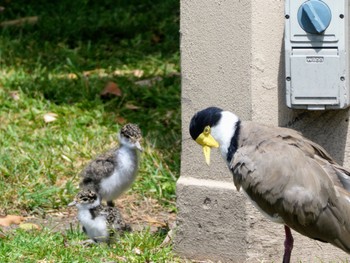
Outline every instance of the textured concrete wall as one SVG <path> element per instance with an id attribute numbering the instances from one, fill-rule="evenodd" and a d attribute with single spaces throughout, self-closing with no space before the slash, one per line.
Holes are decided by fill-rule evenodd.
<path id="1" fill-rule="evenodd" d="M 191 116 L 198 110 L 212 105 L 226 105 L 229 109 L 237 111 L 240 116 L 245 119 L 251 119 L 250 73 L 251 53 L 250 17 L 251 7 L 250 1 L 210 1 L 196 0 L 194 1 L 181 1 L 181 52 L 182 84 L 182 129 L 183 139 L 189 139 L 188 127 Z M 203 157 L 198 147 L 193 145 L 192 141 L 183 145 L 184 156 L 191 156 L 192 162 L 181 162 L 182 169 L 180 173 L 202 178 L 214 178 L 207 167 L 203 165 Z M 214 157 L 213 162 L 220 161 L 219 156 Z M 225 177 L 220 171 L 218 177 Z"/>
<path id="2" fill-rule="evenodd" d="M 227 171 L 226 166 L 219 154 L 213 154 L 211 160 L 214 165 L 210 167 L 205 165 L 201 148 L 194 144 L 188 133 L 189 121 L 194 112 L 205 107 L 216 105 L 227 105 L 229 109 L 237 111 L 244 119 L 251 119 L 250 73 L 251 19 L 251 1 L 205 1 L 201 0 L 189 1 L 183 0 L 181 4 L 181 20 L 182 116 L 182 131 L 183 137 L 182 152 L 181 175 L 177 185 L 177 203 L 180 210 L 177 220 L 178 227 L 176 233 L 175 248 L 179 254 L 185 257 L 200 259 L 226 260 L 234 254 L 234 258 L 240 262 L 244 261 L 246 257 L 245 232 L 245 198 L 234 190 L 232 180 Z M 232 237 L 238 242 L 232 243 Z M 228 93 L 232 89 L 232 94 Z"/>
<path id="3" fill-rule="evenodd" d="M 283 226 L 275 224 L 267 220 L 254 208 L 243 194 L 234 189 L 232 177 L 218 151 L 212 151 L 211 166 L 205 165 L 201 148 L 189 137 L 188 128 L 190 119 L 195 112 L 208 106 L 217 106 L 233 111 L 244 120 L 252 120 L 275 125 L 290 127 L 301 131 L 308 137 L 324 146 L 340 164 L 350 167 L 350 150 L 348 142 L 348 110 L 338 111 L 322 111 L 314 112 L 288 109 L 285 105 L 283 37 L 284 23 L 284 0 L 181 0 L 181 56 L 182 78 L 182 132 L 183 136 L 181 166 L 181 176 L 177 184 L 178 225 L 175 238 L 175 249 L 182 257 L 225 262 L 243 262 L 282 261 L 284 235 Z M 321 260 L 337 262 L 346 259 L 347 255 L 333 246 L 314 241 L 293 232 L 295 243 L 291 261 L 317 262 Z"/>

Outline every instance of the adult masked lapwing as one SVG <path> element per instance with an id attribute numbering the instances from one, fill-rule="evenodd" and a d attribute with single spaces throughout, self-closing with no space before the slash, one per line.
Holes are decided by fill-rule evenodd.
<path id="1" fill-rule="evenodd" d="M 205 158 L 208 165 L 210 161 L 210 148 L 218 147 L 229 168 L 233 175 L 233 180 L 237 190 L 243 189 L 257 208 L 274 222 L 284 224 L 285 232 L 285 248 L 283 262 L 289 262 L 293 245 L 293 239 L 290 228 L 312 239 L 330 243 L 350 254 L 350 170 L 339 166 L 322 147 L 304 137 L 298 132 L 292 129 L 277 127 L 271 127 L 254 122 L 242 121 L 233 113 L 214 107 L 210 107 L 196 113 L 191 119 L 189 131 L 192 138 L 203 147 Z"/>
<path id="2" fill-rule="evenodd" d="M 130 230 L 130 228 L 124 221 L 118 209 L 114 207 L 104 206 L 101 203 L 99 195 L 95 192 L 91 190 L 81 190 L 76 196 L 73 202 L 72 202 L 67 206 L 76 206 L 78 210 L 78 218 L 83 227 L 84 232 L 89 236 L 89 240 L 84 241 L 84 244 L 93 243 L 105 242 L 110 243 L 116 235 L 116 234 L 120 234 L 127 230 Z"/>
<path id="3" fill-rule="evenodd" d="M 124 125 L 118 135 L 119 139 L 119 147 L 113 149 L 97 157 L 95 160 L 91 161 L 81 173 L 81 181 L 79 185 L 80 189 L 89 189 L 94 191 L 99 194 L 102 199 L 107 201 L 108 206 L 114 206 L 113 200 L 118 197 L 131 186 L 135 179 L 137 174 L 139 163 L 139 159 L 138 152 L 142 150 L 141 144 L 142 136 L 140 128 L 135 124 L 128 124 Z"/>

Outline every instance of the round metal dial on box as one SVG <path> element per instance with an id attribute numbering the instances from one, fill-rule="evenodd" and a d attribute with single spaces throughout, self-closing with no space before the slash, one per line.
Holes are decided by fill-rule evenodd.
<path id="1" fill-rule="evenodd" d="M 348 16 L 349 12 L 349 0 L 286 0 L 285 7 L 285 58 L 286 80 L 286 102 L 288 107 L 292 108 L 316 110 L 335 109 L 342 109 L 349 106 L 349 32 L 349 20 Z"/>

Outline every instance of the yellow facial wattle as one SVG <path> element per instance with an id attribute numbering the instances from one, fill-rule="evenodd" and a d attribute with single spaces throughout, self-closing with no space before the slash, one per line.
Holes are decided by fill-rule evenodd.
<path id="1" fill-rule="evenodd" d="M 216 147 L 215 148 L 219 147 L 219 143 L 214 139 L 210 133 L 210 126 L 206 126 L 204 129 L 204 131 L 199 135 L 195 141 L 203 147 L 203 151 L 205 158 L 207 164 L 210 165 L 210 151 L 212 147 Z"/>

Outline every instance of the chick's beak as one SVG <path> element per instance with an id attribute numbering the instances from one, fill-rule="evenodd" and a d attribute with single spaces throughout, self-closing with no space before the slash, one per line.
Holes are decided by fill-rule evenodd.
<path id="1" fill-rule="evenodd" d="M 69 206 L 67 207 L 75 206 L 77 202 L 75 200 L 73 201 L 67 205 Z"/>
<path id="2" fill-rule="evenodd" d="M 141 145 L 139 141 L 138 140 L 135 144 L 136 148 L 141 152 L 143 152 L 143 147 Z"/>
<path id="3" fill-rule="evenodd" d="M 202 146 L 203 147 L 203 151 L 207 165 L 210 165 L 210 151 L 212 147 L 216 147 L 215 148 L 219 147 L 219 143 L 213 138 L 211 134 L 207 132 L 203 132 L 197 137 L 196 142 Z"/>

